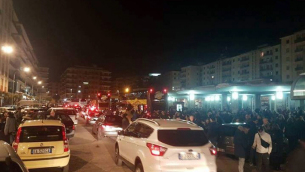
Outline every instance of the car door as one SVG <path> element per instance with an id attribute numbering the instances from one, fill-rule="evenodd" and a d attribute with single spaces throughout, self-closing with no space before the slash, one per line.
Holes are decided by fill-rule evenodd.
<path id="1" fill-rule="evenodd" d="M 119 143 L 120 151 L 120 155 L 125 159 L 131 163 L 133 163 L 132 157 L 131 154 L 133 154 L 134 149 L 135 145 L 134 146 L 134 141 L 136 134 L 136 124 L 138 123 L 132 123 L 132 124 L 128 126 L 129 127 L 125 129 L 124 132 L 123 136 L 120 136 L 120 145 Z"/>

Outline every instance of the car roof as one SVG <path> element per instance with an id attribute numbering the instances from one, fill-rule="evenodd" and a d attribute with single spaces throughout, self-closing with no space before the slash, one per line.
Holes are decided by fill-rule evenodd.
<path id="1" fill-rule="evenodd" d="M 74 108 L 68 108 L 58 107 L 56 108 L 51 108 L 49 109 L 60 110 L 74 110 Z"/>
<path id="2" fill-rule="evenodd" d="M 20 127 L 36 126 L 61 126 L 63 125 L 61 121 L 59 120 L 51 120 L 45 119 L 47 120 L 27 120 L 22 124 L 21 124 L 22 126 Z"/>
<path id="3" fill-rule="evenodd" d="M 199 129 L 203 129 L 194 123 L 189 121 L 184 120 L 168 119 L 152 119 L 140 118 L 135 121 L 139 122 L 144 123 L 150 126 L 159 128 L 160 129 L 169 129 L 184 128 Z"/>

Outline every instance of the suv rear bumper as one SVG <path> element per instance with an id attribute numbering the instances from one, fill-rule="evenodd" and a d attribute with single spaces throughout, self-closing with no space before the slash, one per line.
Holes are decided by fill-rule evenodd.
<path id="1" fill-rule="evenodd" d="M 28 159 L 22 159 L 22 160 L 28 169 L 46 168 L 56 167 L 60 167 L 59 168 L 67 166 L 69 164 L 70 156 L 71 155 L 65 155 L 65 156 L 50 158 L 46 158 Z"/>

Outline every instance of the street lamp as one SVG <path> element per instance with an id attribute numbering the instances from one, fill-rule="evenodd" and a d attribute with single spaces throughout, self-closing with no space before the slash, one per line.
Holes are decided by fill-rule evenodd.
<path id="1" fill-rule="evenodd" d="M 125 88 L 125 92 L 128 93 L 129 93 L 130 89 L 129 91 L 129 88 Z"/>
<path id="2" fill-rule="evenodd" d="M 23 71 L 28 73 L 29 71 L 30 73 L 30 68 L 29 67 L 25 67 L 24 66 Z"/>
<path id="3" fill-rule="evenodd" d="M 42 81 L 38 81 L 38 84 L 41 85 L 42 83 Z"/>
<path id="4" fill-rule="evenodd" d="M 35 76 L 33 76 L 33 79 L 36 80 L 38 78 Z"/>
<path id="5" fill-rule="evenodd" d="M 44 88 L 44 86 L 41 87 Z"/>
<path id="6" fill-rule="evenodd" d="M 2 51 L 7 54 L 11 54 L 13 51 L 13 50 L 12 46 L 5 45 L 1 47 Z"/>

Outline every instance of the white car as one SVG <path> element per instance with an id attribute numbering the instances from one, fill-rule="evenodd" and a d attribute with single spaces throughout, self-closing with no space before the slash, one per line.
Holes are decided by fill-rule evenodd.
<path id="1" fill-rule="evenodd" d="M 64 172 L 68 172 L 69 168 L 70 152 L 68 139 L 66 135 L 65 126 L 60 120 L 28 120 L 19 126 L 16 136 L 16 138 L 12 145 L 15 150 L 28 169 L 32 169 L 47 168 L 56 167 L 60 168 Z"/>
<path id="2" fill-rule="evenodd" d="M 46 112 L 50 113 L 53 109 L 55 112 L 65 113 L 63 114 L 69 115 L 72 120 L 73 120 L 75 126 L 76 125 L 78 124 L 78 118 L 79 116 L 75 109 L 71 108 L 51 108 Z"/>
<path id="3" fill-rule="evenodd" d="M 97 134 L 98 138 L 100 139 L 107 136 L 117 136 L 119 131 L 123 130 L 122 129 L 122 117 L 113 115 L 103 115 L 99 117 L 92 126 L 92 132 L 93 134 Z"/>
<path id="4" fill-rule="evenodd" d="M 202 128 L 191 122 L 182 120 L 148 119 L 140 118 L 131 124 L 123 131 L 119 132 L 115 146 L 115 163 L 120 166 L 123 162 L 127 165 L 135 169 L 136 172 L 217 172 L 216 159 L 216 149 L 208 140 Z"/>

